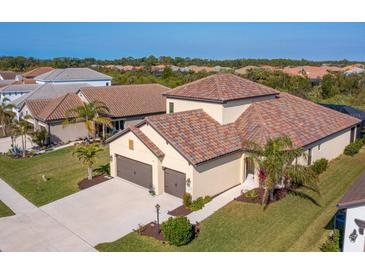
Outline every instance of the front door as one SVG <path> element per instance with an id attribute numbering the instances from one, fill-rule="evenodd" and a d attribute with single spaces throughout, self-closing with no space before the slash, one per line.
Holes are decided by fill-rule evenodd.
<path id="1" fill-rule="evenodd" d="M 250 175 L 254 176 L 255 171 L 254 162 L 252 158 L 245 158 L 245 178 L 246 178 Z"/>

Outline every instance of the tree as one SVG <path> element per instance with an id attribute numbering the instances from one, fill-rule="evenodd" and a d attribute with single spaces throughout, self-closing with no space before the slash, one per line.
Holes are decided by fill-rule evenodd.
<path id="1" fill-rule="evenodd" d="M 104 150 L 97 144 L 95 143 L 89 144 L 85 143 L 81 143 L 83 144 L 75 145 L 73 152 L 73 155 L 76 155 L 83 165 L 86 165 L 88 170 L 88 180 L 92 180 L 92 167 L 95 162 L 97 153 Z"/>
<path id="2" fill-rule="evenodd" d="M 15 133 L 14 131 L 15 137 L 19 136 L 21 137 L 22 145 L 22 157 L 25 157 L 26 155 L 27 139 L 27 135 L 31 128 L 31 125 L 25 120 L 29 118 L 30 118 L 29 114 L 18 120 L 15 120 Z"/>
<path id="3" fill-rule="evenodd" d="M 7 128 L 12 122 L 15 116 L 15 114 L 13 111 L 14 105 L 13 105 L 7 102 L 11 101 L 9 99 L 5 97 L 2 101 L 0 105 L 0 125 L 4 136 L 6 136 L 7 132 L 6 130 Z"/>
<path id="4" fill-rule="evenodd" d="M 334 96 L 337 94 L 339 94 L 339 90 L 337 85 L 336 82 L 336 77 L 331 74 L 328 74 L 324 76 L 321 82 L 322 94 L 323 98 L 326 99 Z"/>
<path id="5" fill-rule="evenodd" d="M 262 200 L 262 205 L 266 204 L 273 199 L 273 194 L 275 187 L 280 186 L 290 190 L 299 186 L 305 186 L 313 190 L 318 192 L 317 181 L 317 175 L 309 168 L 296 163 L 295 159 L 303 155 L 303 150 L 299 148 L 295 148 L 290 138 L 286 136 L 273 138 L 268 140 L 265 146 L 262 147 L 254 142 L 245 142 L 244 147 L 249 151 L 248 155 L 253 158 L 254 162 L 258 165 L 260 177 L 261 185 L 264 189 L 264 194 Z"/>
<path id="6" fill-rule="evenodd" d="M 105 117 L 109 112 L 109 108 L 102 102 L 98 101 L 94 101 L 89 103 L 83 103 L 83 105 L 75 108 L 69 109 L 66 113 L 67 118 L 64 122 L 64 127 L 72 123 L 76 123 L 83 122 L 88 132 L 88 140 L 92 135 L 95 140 L 96 134 L 96 124 L 100 124 L 104 126 L 112 127 L 111 118 Z"/>
<path id="7" fill-rule="evenodd" d="M 45 145 L 46 140 L 49 134 L 48 133 L 46 129 L 42 128 L 39 130 L 34 131 L 31 135 L 32 139 L 32 141 L 35 143 L 40 147 L 44 147 Z"/>

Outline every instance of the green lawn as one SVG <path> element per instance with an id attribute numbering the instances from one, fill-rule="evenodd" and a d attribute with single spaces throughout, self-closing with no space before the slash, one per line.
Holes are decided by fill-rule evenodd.
<path id="1" fill-rule="evenodd" d="M 0 156 L 0 177 L 35 205 L 41 206 L 76 192 L 79 190 L 77 183 L 82 179 L 87 177 L 87 171 L 86 167 L 82 166 L 76 157 L 72 155 L 72 146 L 42 155 L 24 159 L 14 159 L 4 156 Z M 106 164 L 109 160 L 109 156 L 108 147 L 104 147 L 104 151 L 100 152 L 95 167 L 101 164 Z M 46 175 L 49 181 L 43 181 L 42 175 Z"/>
<path id="2" fill-rule="evenodd" d="M 7 207 L 5 203 L 3 203 L 0 199 L 0 217 L 5 217 L 14 215 L 14 213 L 11 209 Z"/>
<path id="3" fill-rule="evenodd" d="M 180 248 L 164 245 L 150 237 L 140 236 L 134 232 L 114 242 L 101 244 L 96 247 L 99 251 L 319 251 L 319 247 L 327 236 L 330 230 L 331 219 L 336 211 L 336 204 L 352 183 L 365 168 L 365 149 L 353 157 L 343 156 L 331 162 L 328 170 L 320 176 L 320 196 L 309 192 L 305 192 L 315 198 L 319 205 L 314 204 L 310 200 L 291 195 L 279 202 L 272 204 L 264 211 L 261 206 L 233 201 L 201 223 L 201 233 L 198 238 L 189 244 Z"/>

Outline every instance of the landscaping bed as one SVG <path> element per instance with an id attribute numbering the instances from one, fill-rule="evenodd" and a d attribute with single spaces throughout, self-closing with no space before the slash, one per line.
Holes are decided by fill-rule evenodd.
<path id="1" fill-rule="evenodd" d="M 264 194 L 264 189 L 260 188 L 256 188 L 244 193 L 234 199 L 236 201 L 242 202 L 251 203 L 261 204 Z M 275 189 L 274 191 L 273 200 L 268 203 L 273 203 L 278 201 L 284 198 L 288 195 L 288 191 L 285 189 Z M 249 193 L 253 193 L 254 192 L 256 194 L 255 197 L 250 196 Z"/>
<path id="2" fill-rule="evenodd" d="M 186 216 L 193 212 L 192 210 L 187 208 L 183 205 L 180 206 L 171 211 L 168 211 L 168 214 L 172 216 Z"/>
<path id="3" fill-rule="evenodd" d="M 110 178 L 103 175 L 99 175 L 101 176 L 94 176 L 91 181 L 86 178 L 80 181 L 78 184 L 80 190 L 86 189 L 88 188 L 104 182 L 110 179 Z"/>

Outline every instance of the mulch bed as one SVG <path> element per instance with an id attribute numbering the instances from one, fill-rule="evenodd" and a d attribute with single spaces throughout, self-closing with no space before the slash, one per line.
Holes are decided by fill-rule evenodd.
<path id="1" fill-rule="evenodd" d="M 161 230 L 159 230 L 157 225 L 156 222 L 150 222 L 138 231 L 139 235 L 152 237 L 160 241 L 164 244 L 168 242 L 164 239 L 164 237 L 162 233 Z M 200 232 L 200 224 L 198 223 L 194 225 L 193 224 L 194 234 L 194 239 L 197 237 Z"/>
<path id="2" fill-rule="evenodd" d="M 78 183 L 79 189 L 82 190 L 96 185 L 106 181 L 110 179 L 109 178 L 103 175 L 99 175 L 101 176 L 94 176 L 92 180 L 84 179 Z"/>
<path id="3" fill-rule="evenodd" d="M 174 216 L 185 216 L 189 215 L 193 211 L 184 207 L 184 205 L 182 205 L 178 207 L 171 211 L 168 211 L 168 214 Z"/>
<path id="4" fill-rule="evenodd" d="M 244 193 L 234 199 L 236 201 L 244 202 L 249 203 L 254 203 L 261 204 L 262 202 L 262 198 L 264 194 L 264 189 L 260 188 L 255 188 L 256 192 L 258 195 L 258 196 L 253 198 L 249 197 L 246 197 Z M 272 203 L 280 200 L 286 197 L 288 193 L 289 192 L 285 189 L 275 189 L 274 192 L 274 196 L 272 201 L 269 202 Z"/>

